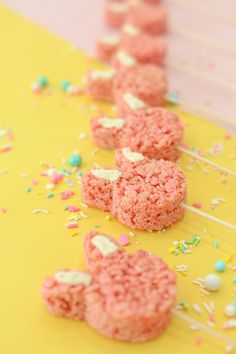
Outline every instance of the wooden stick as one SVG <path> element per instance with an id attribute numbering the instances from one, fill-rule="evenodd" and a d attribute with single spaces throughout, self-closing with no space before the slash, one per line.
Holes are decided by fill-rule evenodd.
<path id="1" fill-rule="evenodd" d="M 236 172 L 234 172 L 217 164 L 214 162 L 202 157 L 202 156 L 182 147 L 178 147 L 178 150 L 192 157 L 201 161 L 206 164 L 210 165 L 218 170 L 223 172 L 228 175 L 230 175 L 234 177 L 236 177 Z"/>
<path id="2" fill-rule="evenodd" d="M 187 210 L 201 216 L 206 218 L 212 221 L 224 226 L 233 230 L 236 231 L 236 225 L 231 224 L 225 221 L 211 215 L 201 211 L 200 210 L 190 206 L 184 203 L 182 203 L 182 206 Z"/>

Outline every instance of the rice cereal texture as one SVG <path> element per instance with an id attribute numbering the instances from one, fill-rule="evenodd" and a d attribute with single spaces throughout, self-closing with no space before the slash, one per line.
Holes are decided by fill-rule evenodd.
<path id="1" fill-rule="evenodd" d="M 113 258 L 111 256 L 99 258 L 101 272 L 96 275 L 94 283 L 86 289 L 85 297 L 86 301 L 86 307 L 85 318 L 88 324 L 102 334 L 108 337 L 121 341 L 140 342 L 148 340 L 160 335 L 169 325 L 172 317 L 172 311 L 175 305 L 176 293 L 176 278 L 174 273 L 159 257 L 150 255 L 144 251 L 137 251 L 132 255 L 125 252 L 118 253 L 115 251 Z"/>
<path id="2" fill-rule="evenodd" d="M 120 42 L 118 37 L 111 36 L 107 36 L 97 40 L 96 45 L 96 51 L 98 58 L 99 58 L 104 61 L 109 62 L 118 49 L 119 44 Z"/>
<path id="3" fill-rule="evenodd" d="M 177 290 L 175 274 L 160 257 L 151 255 L 144 251 L 137 251 L 133 254 L 129 254 L 110 236 L 93 231 L 92 230 L 84 237 L 84 250 L 87 265 L 91 274 L 78 271 L 59 271 L 52 277 L 46 279 L 43 285 L 42 294 L 48 308 L 51 313 L 77 320 L 85 319 L 89 325 L 103 335 L 120 341 L 139 342 L 145 341 L 160 335 L 170 323 L 175 303 Z M 83 281 L 86 286 L 78 286 L 79 282 Z"/>
<path id="4" fill-rule="evenodd" d="M 137 167 L 128 171 L 122 172 L 118 170 L 110 170 L 109 174 L 105 174 L 103 169 L 90 170 L 82 177 L 82 193 L 84 201 L 91 206 L 104 209 L 104 194 L 107 199 L 109 194 L 109 205 L 111 213 L 122 223 L 134 229 L 153 230 L 159 230 L 172 225 L 183 217 L 184 213 L 184 209 L 182 205 L 186 198 L 186 183 L 184 175 L 176 165 L 169 161 L 161 160 L 150 160 L 145 164 L 137 165 Z M 109 185 L 108 192 L 106 191 L 107 179 L 109 179 Z M 111 179 L 112 171 L 113 171 L 113 178 Z"/>
<path id="5" fill-rule="evenodd" d="M 165 102 L 165 97 L 168 91 L 167 76 L 163 69 L 157 66 L 149 64 L 143 65 L 140 64 L 133 67 L 125 68 L 118 71 L 114 78 L 114 82 L 113 87 L 115 100 L 118 107 L 118 111 L 123 111 L 121 96 L 128 92 L 133 94 L 136 96 L 146 104 L 154 107 L 158 106 L 162 106 Z"/>
<path id="6" fill-rule="evenodd" d="M 135 6 L 131 6 L 125 18 L 126 22 L 136 27 L 140 28 L 142 31 L 154 36 L 165 33 L 167 29 L 168 16 L 167 11 L 164 7 L 160 6 L 154 6 L 142 3 L 138 4 L 140 5 Z"/>
<path id="7" fill-rule="evenodd" d="M 123 130 L 125 123 L 124 119 L 118 119 L 100 116 L 101 117 L 96 117 L 91 120 L 90 123 L 92 131 L 93 137 L 93 139 L 96 145 L 102 148 L 109 149 L 119 148 L 121 140 L 121 138 L 123 134 Z"/>
<path id="8" fill-rule="evenodd" d="M 95 70 L 93 70 L 88 73 L 87 78 L 87 92 L 90 97 L 96 100 L 106 101 L 109 102 L 113 102 L 113 80 L 115 75 L 115 71 L 113 70 L 105 70 L 101 71 Z"/>
<path id="9" fill-rule="evenodd" d="M 129 9 L 129 5 L 128 2 L 114 1 L 109 1 L 106 6 L 105 15 L 105 21 L 106 25 L 112 28 L 118 28 L 122 26 L 122 25 L 125 21 L 127 13 Z"/>
<path id="10" fill-rule="evenodd" d="M 92 132 L 94 141 L 99 147 L 111 149 L 115 149 L 124 147 L 128 147 L 134 152 L 142 153 L 145 157 L 155 159 L 164 159 L 174 161 L 179 157 L 180 153 L 177 147 L 182 143 L 184 132 L 184 128 L 182 123 L 179 118 L 175 113 L 162 108 L 144 108 L 132 112 L 123 122 L 123 124 L 118 127 L 111 124 L 104 126 L 102 123 L 104 118 L 94 118 L 91 122 Z M 122 123 L 121 119 L 106 118 L 108 121 L 115 122 L 117 121 Z"/>
<path id="11" fill-rule="evenodd" d="M 157 36 L 157 37 L 149 35 L 145 33 L 141 33 L 137 35 L 130 35 L 124 34 L 121 36 L 121 40 L 119 48 L 125 50 L 128 54 L 136 59 L 140 63 L 147 64 L 162 65 L 166 56 L 167 50 L 167 46 L 166 41 L 163 37 Z"/>
<path id="12" fill-rule="evenodd" d="M 89 274 L 79 271 L 75 271 L 63 270 L 55 273 L 54 276 L 48 277 L 44 280 L 41 290 L 41 293 L 48 311 L 53 315 L 64 317 L 69 319 L 78 320 L 84 320 L 85 305 L 84 296 L 84 291 L 87 285 L 89 285 L 93 278 Z"/>

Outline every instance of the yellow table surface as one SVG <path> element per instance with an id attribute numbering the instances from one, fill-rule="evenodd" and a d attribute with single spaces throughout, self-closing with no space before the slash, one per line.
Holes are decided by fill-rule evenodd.
<path id="1" fill-rule="evenodd" d="M 89 354 L 146 353 L 224 353 L 224 344 L 204 333 L 191 331 L 189 325 L 176 318 L 163 336 L 145 344 L 129 344 L 116 342 L 102 337 L 85 324 L 48 316 L 42 303 L 39 290 L 43 277 L 62 267 L 74 268 L 83 267 L 82 239 L 84 234 L 98 223 L 101 230 L 117 237 L 122 233 L 129 233 L 129 229 L 115 220 L 107 221 L 102 211 L 82 208 L 90 217 L 79 222 L 78 236 L 72 237 L 65 224 L 69 215 L 64 209 L 67 204 L 81 207 L 80 186 L 68 187 L 64 183 L 55 190 L 55 198 L 47 199 L 46 180 L 38 175 L 44 170 L 39 161 L 54 163 L 56 168 L 62 167 L 62 158 L 67 158 L 77 149 L 83 157 L 83 171 L 95 163 L 112 167 L 114 156 L 113 152 L 94 150 L 89 128 L 89 119 L 102 109 L 109 114 L 111 106 L 93 102 L 84 96 L 68 97 L 58 89 L 62 79 L 69 79 L 75 84 L 80 84 L 88 68 L 102 65 L 88 59 L 85 54 L 75 50 L 68 44 L 6 9 L 0 6 L 0 130 L 11 128 L 14 136 L 12 151 L 0 154 L 0 171 L 6 168 L 8 172 L 0 174 L 0 207 L 8 208 L 6 213 L 0 213 L 1 257 L 1 288 L 0 315 L 1 319 L 0 352 L 4 354 L 72 354 L 83 353 Z M 232 278 L 235 273 L 229 269 L 221 275 L 223 284 L 220 292 L 204 297 L 200 295 L 198 287 L 192 284 L 193 279 L 204 276 L 214 271 L 215 260 L 225 259 L 232 253 L 230 264 L 236 264 L 236 236 L 234 232 L 187 212 L 183 220 L 163 233 L 152 233 L 136 231 L 127 250 L 132 251 L 142 248 L 160 255 L 171 265 L 186 264 L 189 268 L 186 276 L 178 274 L 178 301 L 184 300 L 190 304 L 189 315 L 207 324 L 208 316 L 203 308 L 203 315 L 196 315 L 191 308 L 192 304 L 214 301 L 215 306 L 216 330 L 222 331 L 222 324 L 226 319 L 223 312 L 225 306 L 236 299 Z M 236 180 L 229 176 L 223 184 L 222 176 L 211 168 L 191 162 L 187 156 L 182 156 L 180 164 L 187 177 L 188 185 L 188 203 L 201 202 L 202 210 L 236 224 Z M 206 152 L 214 142 L 224 142 L 224 154 L 211 159 L 235 171 L 236 139 L 224 140 L 226 132 L 221 128 L 190 114 L 179 112 L 186 126 L 185 142 Z M 168 252 L 173 240 L 191 239 L 193 232 L 202 237 L 200 246 L 192 249 L 192 254 L 176 256 Z M 53 93 L 37 96 L 32 93 L 30 87 L 40 74 L 44 74 L 49 78 Z M 72 188 L 76 193 L 70 201 L 60 201 L 59 192 Z M 225 202 L 211 210 L 212 198 L 224 198 Z M 50 214 L 32 214 L 33 209 L 47 209 Z M 203 340 L 201 347 L 194 344 L 197 336 Z M 84 132 L 88 134 L 86 139 L 80 140 L 77 135 Z M 226 333 L 232 338 L 236 338 L 236 329 Z M 36 186 L 30 184 L 33 177 L 40 183 Z M 219 249 L 214 249 L 213 242 L 219 240 Z M 26 187 L 31 185 L 32 191 L 26 194 Z M 207 168 L 208 174 L 203 172 L 201 168 Z M 0 148 L 4 141 L 0 136 Z M 29 176 L 22 178 L 23 172 Z"/>

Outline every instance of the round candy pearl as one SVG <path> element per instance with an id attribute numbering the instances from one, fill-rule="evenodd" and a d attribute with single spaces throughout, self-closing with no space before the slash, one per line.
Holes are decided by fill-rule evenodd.
<path id="1" fill-rule="evenodd" d="M 215 264 L 215 269 L 219 272 L 223 272 L 224 271 L 226 266 L 224 261 L 217 261 Z"/>
<path id="2" fill-rule="evenodd" d="M 227 317 L 234 317 L 236 314 L 236 307 L 232 304 L 230 304 L 226 306 L 224 312 Z"/>
<path id="3" fill-rule="evenodd" d="M 68 161 L 71 166 L 75 167 L 79 167 L 81 165 L 82 161 L 82 159 L 80 155 L 76 154 L 74 155 L 72 155 Z"/>
<path id="4" fill-rule="evenodd" d="M 71 86 L 71 85 L 70 81 L 66 80 L 63 80 L 61 83 L 60 88 L 61 86 L 62 91 L 67 92 L 68 90 Z"/>
<path id="5" fill-rule="evenodd" d="M 38 85 L 42 88 L 43 88 L 47 87 L 48 83 L 48 79 L 44 76 L 40 76 L 38 79 Z"/>
<path id="6" fill-rule="evenodd" d="M 209 274 L 205 277 L 204 282 L 205 288 L 211 291 L 216 291 L 220 289 L 221 285 L 221 279 L 215 274 Z"/>

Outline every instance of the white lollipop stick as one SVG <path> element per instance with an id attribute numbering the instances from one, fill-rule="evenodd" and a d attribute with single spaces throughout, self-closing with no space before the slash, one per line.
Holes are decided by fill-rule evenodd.
<path id="1" fill-rule="evenodd" d="M 225 173 L 234 177 L 236 177 L 236 172 L 234 172 L 215 163 L 209 160 L 202 157 L 198 154 L 194 153 L 191 151 L 182 147 L 178 147 L 178 150 L 182 152 L 183 153 L 187 154 L 192 157 L 201 161 L 206 164 L 210 165 L 215 168 Z"/>
<path id="2" fill-rule="evenodd" d="M 212 221 L 224 226 L 233 230 L 236 231 L 236 225 L 234 225 L 218 218 L 206 213 L 199 210 L 184 203 L 182 203 L 182 206 L 187 210 L 201 216 L 206 218 Z"/>
<path id="3" fill-rule="evenodd" d="M 197 328 L 209 334 L 215 338 L 224 342 L 227 346 L 228 352 L 234 350 L 236 346 L 236 342 L 228 337 L 224 335 L 219 332 L 213 330 L 206 325 L 200 322 L 181 312 L 177 310 L 174 310 L 173 313 L 175 316 L 193 325 L 197 325 Z"/>

